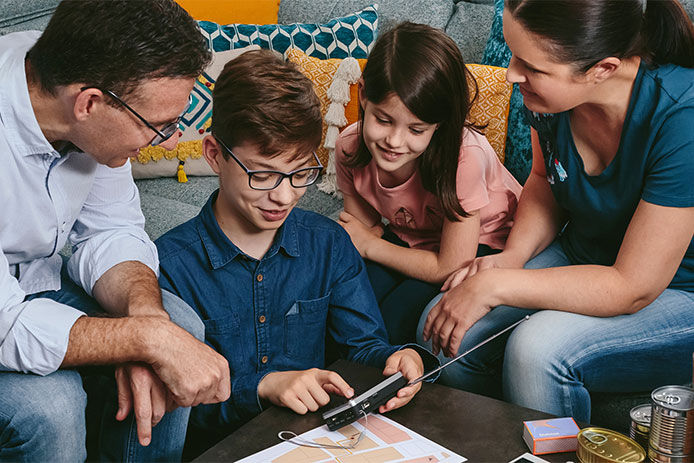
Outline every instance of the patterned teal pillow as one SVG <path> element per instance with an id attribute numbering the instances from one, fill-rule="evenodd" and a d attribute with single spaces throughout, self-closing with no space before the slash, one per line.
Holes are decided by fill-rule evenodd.
<path id="1" fill-rule="evenodd" d="M 511 96 L 505 154 L 505 165 L 521 184 L 525 182 L 529 174 L 532 161 L 532 156 L 530 136 L 530 128 L 523 115 L 523 99 L 517 87 L 514 83 L 514 88 Z M 504 67 L 508 67 L 511 56 L 511 52 L 505 42 L 503 35 L 503 27 L 502 23 L 504 4 L 504 0 L 495 0 L 495 15 L 492 26 L 490 36 L 486 44 L 482 60 L 482 64 Z"/>
<path id="2" fill-rule="evenodd" d="M 367 58 L 377 34 L 378 22 L 377 5 L 367 7 L 356 13 L 344 17 L 333 19 L 324 24 L 272 24 L 264 25 L 234 24 L 222 25 L 207 21 L 199 21 L 202 32 L 213 50 L 218 52 L 247 46 L 252 43 L 264 48 L 268 48 L 284 54 L 288 48 L 297 48 L 310 56 L 322 59 L 351 57 L 358 58 Z"/>

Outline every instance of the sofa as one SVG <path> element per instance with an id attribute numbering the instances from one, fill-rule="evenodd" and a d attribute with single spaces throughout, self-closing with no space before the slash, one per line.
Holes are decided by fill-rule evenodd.
<path id="1" fill-rule="evenodd" d="M 285 24 L 300 22 L 324 23 L 331 18 L 347 15 L 377 1 L 379 5 L 379 30 L 383 31 L 404 20 L 425 23 L 445 30 L 459 45 L 467 63 L 481 63 L 495 17 L 498 23 L 502 0 L 420 0 L 280 0 L 277 23 Z M 210 176 L 188 176 L 188 183 L 179 183 L 174 176 L 159 178 L 137 180 L 148 234 L 154 239 L 173 227 L 196 215 L 211 193 L 217 186 L 217 178 Z M 59 0 L 3 0 L 0 9 L 0 35 L 17 30 L 43 29 Z M 649 394 L 607 394 L 593 393 L 592 423 L 627 433 L 629 425 L 629 408 L 650 401 Z M 339 197 L 321 192 L 315 185 L 309 188 L 299 205 L 336 219 L 342 207 Z M 522 183 L 528 175 L 530 152 L 520 151 L 511 165 L 507 154 L 507 165 L 511 171 Z M 684 5 L 691 17 L 694 12 L 694 0 L 683 0 Z"/>

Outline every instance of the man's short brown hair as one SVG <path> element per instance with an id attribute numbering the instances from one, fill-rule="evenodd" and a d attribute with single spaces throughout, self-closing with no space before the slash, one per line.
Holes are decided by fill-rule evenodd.
<path id="1" fill-rule="evenodd" d="M 245 53 L 226 64 L 215 84 L 213 99 L 212 133 L 230 148 L 246 143 L 256 144 L 260 152 L 270 156 L 291 152 L 296 156 L 310 154 L 319 146 L 322 133 L 322 121 L 319 102 L 310 80 L 299 71 L 293 63 L 285 61 L 280 55 L 268 50 L 253 50 Z"/>

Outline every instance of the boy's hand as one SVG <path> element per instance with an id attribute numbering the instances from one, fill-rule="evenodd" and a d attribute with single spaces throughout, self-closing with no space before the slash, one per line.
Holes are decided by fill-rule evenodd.
<path id="1" fill-rule="evenodd" d="M 313 412 L 330 401 L 329 393 L 335 393 L 350 399 L 355 393 L 340 375 L 335 372 L 313 368 L 308 370 L 298 371 L 284 371 L 268 373 L 258 385 L 258 397 L 271 401 L 275 405 L 291 408 L 297 414 L 305 414 L 309 410 Z"/>
<path id="2" fill-rule="evenodd" d="M 362 257 L 366 257 L 367 249 L 369 243 L 375 240 L 380 240 L 383 233 L 383 229 L 379 223 L 371 227 L 368 226 L 355 217 L 344 211 L 339 216 L 338 222 L 348 233 L 354 245 Z"/>
<path id="3" fill-rule="evenodd" d="M 387 359 L 383 374 L 389 376 L 399 371 L 406 378 L 410 381 L 418 378 L 423 375 L 424 369 L 422 359 L 416 351 L 410 348 L 405 348 L 393 354 Z M 414 385 L 405 387 L 398 391 L 396 397 L 391 398 L 386 404 L 379 407 L 379 412 L 382 413 L 398 408 L 408 403 L 421 388 L 421 382 Z"/>

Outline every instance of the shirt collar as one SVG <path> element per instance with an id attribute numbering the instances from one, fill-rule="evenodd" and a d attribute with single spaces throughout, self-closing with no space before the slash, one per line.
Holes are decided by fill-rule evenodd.
<path id="1" fill-rule="evenodd" d="M 44 136 L 38 123 L 30 100 L 25 69 L 25 60 L 26 54 L 40 36 L 40 31 L 26 31 L 5 35 L 0 42 L 0 119 L 5 129 L 10 143 L 19 155 L 25 156 L 50 153 L 57 157 L 58 153 Z"/>
<path id="2" fill-rule="evenodd" d="M 207 202 L 203 207 L 199 215 L 198 232 L 210 262 L 211 267 L 215 270 L 225 266 L 239 255 L 245 255 L 226 235 L 220 228 L 213 211 L 213 205 L 218 196 L 219 190 L 215 190 L 209 198 Z M 275 255 L 281 249 L 287 255 L 291 257 L 299 256 L 299 244 L 295 214 L 292 211 L 278 231 L 272 245 L 263 258 L 267 259 Z"/>

